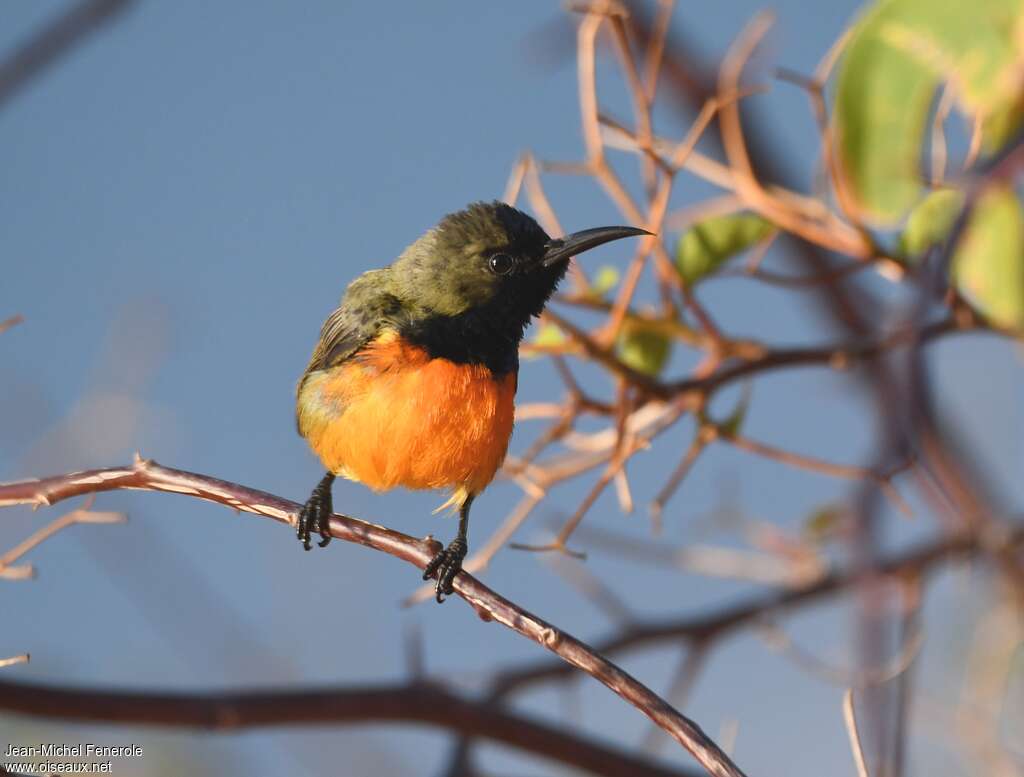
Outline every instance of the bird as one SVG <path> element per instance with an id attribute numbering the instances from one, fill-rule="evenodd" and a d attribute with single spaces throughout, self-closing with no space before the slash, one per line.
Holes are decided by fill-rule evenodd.
<path id="1" fill-rule="evenodd" d="M 417 490 L 447 489 L 451 496 L 438 510 L 448 507 L 459 515 L 457 536 L 425 566 L 424 581 L 436 576 L 435 597 L 440 604 L 452 591 L 468 549 L 469 507 L 495 476 L 504 459 L 512 432 L 521 340 L 532 318 L 539 315 L 566 273 L 571 257 L 610 241 L 652 234 L 637 227 L 598 227 L 552 239 L 531 215 L 498 201 L 473 203 L 444 217 L 410 245 L 389 266 L 364 272 L 349 284 L 338 307 L 327 318 L 296 392 L 296 427 L 327 470 L 296 517 L 296 534 L 307 552 L 316 531 L 321 548 L 330 542 L 329 519 L 333 511 L 332 486 L 337 476 L 360 483 L 378 492 L 400 487 Z"/>

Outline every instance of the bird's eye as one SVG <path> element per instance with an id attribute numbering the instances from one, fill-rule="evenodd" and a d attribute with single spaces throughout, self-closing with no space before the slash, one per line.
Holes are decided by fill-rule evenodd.
<path id="1" fill-rule="evenodd" d="M 498 253 L 491 256 L 488 263 L 490 271 L 496 275 L 506 275 L 514 268 L 514 260 L 508 254 L 502 253 Z"/>

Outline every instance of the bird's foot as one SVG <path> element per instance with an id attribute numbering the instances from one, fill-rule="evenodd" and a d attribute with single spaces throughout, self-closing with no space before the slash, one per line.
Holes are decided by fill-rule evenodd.
<path id="1" fill-rule="evenodd" d="M 297 536 L 306 551 L 311 549 L 311 535 L 314 531 L 320 535 L 319 547 L 324 547 L 330 542 L 329 525 L 330 517 L 333 512 L 331 488 L 334 478 L 329 475 L 319 483 L 299 513 L 296 525 Z"/>
<path id="2" fill-rule="evenodd" d="M 436 574 L 435 598 L 438 603 L 442 603 L 446 595 L 450 595 L 454 592 L 453 585 L 454 578 L 462 569 L 462 562 L 467 555 L 468 549 L 467 543 L 464 537 L 458 535 L 445 549 L 440 552 L 429 562 L 424 571 L 423 579 L 428 580 Z"/>

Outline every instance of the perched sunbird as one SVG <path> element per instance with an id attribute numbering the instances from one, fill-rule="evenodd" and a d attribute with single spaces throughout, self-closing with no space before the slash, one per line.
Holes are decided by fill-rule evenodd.
<path id="1" fill-rule="evenodd" d="M 297 517 L 297 536 L 309 551 L 312 531 L 321 535 L 320 547 L 329 543 L 328 520 L 333 511 L 331 489 L 338 474 L 380 492 L 401 486 L 412 489 L 451 489 L 451 498 L 442 506 L 458 509 L 459 523 L 457 537 L 426 566 L 423 580 L 436 576 L 436 601 L 453 592 L 453 581 L 467 553 L 468 518 L 472 501 L 493 479 L 506 454 L 512 430 L 518 367 L 518 347 L 531 317 L 539 315 L 566 271 L 571 257 L 612 240 L 651 233 L 632 227 L 600 227 L 553 239 L 529 215 L 500 202 L 476 203 L 449 215 L 409 246 L 390 266 L 363 273 L 348 286 L 340 304 L 326 319 L 309 363 L 297 387 L 297 428 L 328 470 Z"/>

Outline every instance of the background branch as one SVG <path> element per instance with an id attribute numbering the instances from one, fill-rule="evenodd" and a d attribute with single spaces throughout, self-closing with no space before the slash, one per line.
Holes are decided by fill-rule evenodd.
<path id="1" fill-rule="evenodd" d="M 131 6 L 136 0 L 83 0 L 47 25 L 35 36 L 20 47 L 5 61 L 0 63 L 0 107 L 37 75 L 93 32 Z"/>
<path id="2" fill-rule="evenodd" d="M 20 714 L 88 723 L 111 723 L 130 726 L 186 727 L 225 732 L 262 726 L 394 723 L 414 723 L 443 728 L 459 734 L 485 738 L 604 777 L 694 777 L 695 771 L 675 769 L 630 754 L 574 732 L 499 708 L 493 704 L 468 700 L 438 685 L 416 682 L 412 684 L 282 691 L 238 691 L 222 693 L 170 693 L 154 690 L 129 691 L 59 688 L 37 683 L 0 681 L 0 709 Z"/>
<path id="3" fill-rule="evenodd" d="M 1019 522 L 1012 530 L 991 534 L 971 533 L 956 537 L 946 537 L 878 561 L 872 568 L 832 572 L 811 583 L 788 590 L 753 597 L 730 606 L 683 618 L 637 623 L 593 641 L 594 649 L 603 654 L 612 655 L 669 641 L 686 641 L 705 645 L 736 630 L 754 625 L 766 617 L 778 615 L 797 607 L 813 604 L 825 598 L 847 592 L 864 581 L 885 577 L 926 576 L 941 565 L 990 553 L 990 547 L 1020 549 L 1024 544 L 1024 525 Z M 495 678 L 492 690 L 497 697 L 529 685 L 569 675 L 568 667 L 549 661 L 537 661 L 504 671 Z"/>

